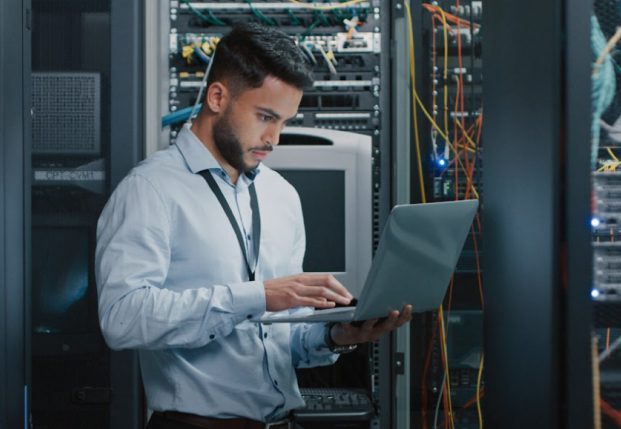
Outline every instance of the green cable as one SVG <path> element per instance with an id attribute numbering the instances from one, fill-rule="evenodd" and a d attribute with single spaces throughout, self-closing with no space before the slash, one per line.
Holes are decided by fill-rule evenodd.
<path id="1" fill-rule="evenodd" d="M 213 22 L 211 18 L 203 14 L 198 10 L 196 9 L 191 5 L 189 0 L 182 0 L 182 2 L 188 5 L 189 10 L 204 21 L 212 25 L 220 25 Z"/>
<path id="2" fill-rule="evenodd" d="M 212 10 L 208 10 L 209 17 L 211 18 L 216 25 L 224 26 L 228 25 L 223 21 L 215 16 Z"/>
<path id="3" fill-rule="evenodd" d="M 312 31 L 315 28 L 322 23 L 320 22 L 322 21 L 316 20 L 307 28 L 301 36 L 301 40 L 305 40 L 306 37 L 309 36 Z"/>
<path id="4" fill-rule="evenodd" d="M 343 16 L 342 12 L 338 9 L 332 9 L 332 13 L 340 24 L 341 23 L 343 22 Z"/>
<path id="5" fill-rule="evenodd" d="M 252 2 L 252 0 L 246 0 L 251 10 L 256 17 L 261 21 L 268 25 L 273 26 L 277 26 L 276 22 L 270 18 L 266 16 L 259 10 L 253 7 Z"/>
<path id="6" fill-rule="evenodd" d="M 366 22 L 368 17 L 369 9 L 366 7 L 362 8 L 361 6 L 359 15 L 358 15 L 360 22 Z"/>
<path id="7" fill-rule="evenodd" d="M 300 22 L 298 18 L 296 17 L 291 9 L 287 9 L 287 12 L 291 19 L 291 24 L 295 26 L 301 25 L 300 24 Z"/>
<path id="8" fill-rule="evenodd" d="M 330 23 L 325 14 L 321 10 L 317 10 L 318 14 L 323 25 L 328 26 L 330 26 Z"/>

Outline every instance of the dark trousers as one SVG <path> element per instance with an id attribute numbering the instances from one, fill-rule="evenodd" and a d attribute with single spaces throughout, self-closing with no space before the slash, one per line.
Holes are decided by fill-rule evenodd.
<path id="1" fill-rule="evenodd" d="M 196 427 L 185 423 L 166 419 L 166 418 L 158 414 L 151 415 L 151 417 L 147 425 L 146 429 L 196 429 Z"/>
<path id="2" fill-rule="evenodd" d="M 151 415 L 151 417 L 147 425 L 146 429 L 196 429 L 196 427 L 192 425 L 186 423 L 170 420 L 158 414 Z M 297 424 L 295 424 L 296 429 L 303 429 L 302 427 Z"/>

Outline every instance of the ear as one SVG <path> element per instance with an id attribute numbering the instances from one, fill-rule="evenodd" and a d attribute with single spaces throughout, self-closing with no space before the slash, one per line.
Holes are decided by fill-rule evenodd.
<path id="1" fill-rule="evenodd" d="M 229 102 L 230 98 L 230 93 L 226 85 L 218 81 L 213 83 L 208 87 L 207 92 L 205 96 L 205 101 L 211 111 L 215 113 L 219 113 L 225 110 Z"/>

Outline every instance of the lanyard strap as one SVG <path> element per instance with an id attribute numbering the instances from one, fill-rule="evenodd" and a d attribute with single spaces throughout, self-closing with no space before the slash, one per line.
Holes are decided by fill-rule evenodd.
<path id="1" fill-rule="evenodd" d="M 255 270 L 251 270 L 244 240 L 238 224 L 232 212 L 230 207 L 223 194 L 209 170 L 203 170 L 198 173 L 204 178 L 218 200 L 228 219 L 234 231 L 243 254 L 248 275 L 250 282 L 255 280 L 256 263 Z M 252 215 L 253 247 L 256 262 L 258 261 L 260 246 L 261 224 L 257 197 L 254 182 L 247 188 L 249 189 Z"/>

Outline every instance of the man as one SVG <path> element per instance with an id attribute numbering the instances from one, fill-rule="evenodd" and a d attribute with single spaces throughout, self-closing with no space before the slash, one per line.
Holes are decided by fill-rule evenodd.
<path id="1" fill-rule="evenodd" d="M 99 220 L 96 261 L 100 322 L 107 343 L 114 349 L 138 348 L 148 406 L 155 412 L 147 428 L 263 428 L 266 422 L 286 421 L 289 411 L 303 405 L 293 368 L 332 364 L 337 358 L 336 347 L 370 341 L 411 319 L 411 308 L 393 312 L 383 321 L 367 321 L 360 327 L 344 324 L 282 324 L 264 325 L 250 320 L 267 311 L 280 311 L 302 306 L 327 308 L 350 302 L 352 295 L 331 275 L 301 274 L 305 237 L 301 208 L 297 192 L 280 175 L 260 163 L 279 142 L 279 136 L 288 119 L 295 117 L 304 87 L 311 83 L 309 68 L 295 43 L 283 33 L 256 24 L 237 27 L 220 41 L 215 54 L 202 109 L 193 126 L 182 129 L 174 146 L 156 153 L 131 171 L 113 193 Z"/>

